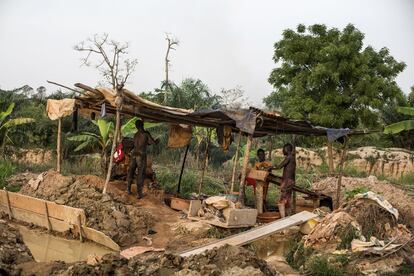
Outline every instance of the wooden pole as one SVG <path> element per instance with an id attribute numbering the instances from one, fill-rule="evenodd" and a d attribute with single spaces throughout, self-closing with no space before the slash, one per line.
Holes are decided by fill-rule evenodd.
<path id="1" fill-rule="evenodd" d="M 329 171 L 329 175 L 333 175 L 335 169 L 334 167 L 334 163 L 333 158 L 334 160 L 333 153 L 333 147 L 332 142 L 328 141 L 327 146 L 328 164 Z"/>
<path id="2" fill-rule="evenodd" d="M 10 221 L 12 218 L 12 212 L 11 208 L 10 203 L 8 192 L 5 186 L 3 189 L 5 192 L 6 202 L 8 214 Z"/>
<path id="3" fill-rule="evenodd" d="M 45 213 L 46 222 L 47 228 L 49 232 L 52 230 L 52 226 L 50 220 L 48 208 L 47 203 L 48 202 L 44 201 Z"/>
<path id="4" fill-rule="evenodd" d="M 59 118 L 58 121 L 58 127 L 57 144 L 57 172 L 60 173 L 61 173 L 61 141 L 62 123 L 62 118 Z"/>
<path id="5" fill-rule="evenodd" d="M 108 184 L 111 178 L 111 176 L 113 165 L 113 157 L 115 152 L 117 141 L 118 135 L 119 137 L 120 121 L 120 111 L 121 110 L 117 109 L 116 114 L 116 122 L 115 131 L 112 144 L 111 151 L 109 158 L 110 158 L 109 163 L 106 179 L 104 186 L 103 193 L 104 194 L 106 194 Z"/>
<path id="6" fill-rule="evenodd" d="M 77 222 L 79 230 L 79 234 L 80 242 L 83 242 L 82 226 L 81 220 L 81 216 L 79 214 L 77 217 Z"/>
<path id="7" fill-rule="evenodd" d="M 243 207 L 245 204 L 244 200 L 245 194 L 245 181 L 247 172 L 247 168 L 249 160 L 250 152 L 252 144 L 253 138 L 252 134 L 249 134 L 247 138 L 247 142 L 244 155 L 242 171 L 240 183 L 239 200 Z"/>
<path id="8" fill-rule="evenodd" d="M 292 200 L 292 209 L 289 215 L 292 215 L 296 213 L 296 207 L 297 195 L 295 190 L 293 190 L 292 195 L 293 199 Z M 293 153 L 294 160 L 296 163 L 296 144 L 297 136 L 295 135 L 293 135 Z M 295 182 L 296 184 L 296 180 L 295 178 Z"/>
<path id="9" fill-rule="evenodd" d="M 199 197 L 201 196 L 201 192 L 203 184 L 205 172 L 208 165 L 208 164 L 209 146 L 211 138 L 211 132 L 212 131 L 208 130 L 208 136 L 206 148 L 205 153 L 205 157 L 202 170 L 201 173 L 198 192 Z"/>
<path id="10" fill-rule="evenodd" d="M 239 153 L 241 138 L 241 130 L 238 135 L 237 142 L 237 144 L 235 156 L 233 164 L 232 172 L 231 187 L 230 191 L 233 192 L 234 192 L 234 186 L 236 175 L 237 168 L 239 160 Z"/>
<path id="11" fill-rule="evenodd" d="M 343 168 L 347 151 L 347 145 L 348 139 L 345 135 L 344 140 L 344 142 L 341 157 L 339 167 L 339 173 L 337 185 L 336 196 L 336 204 L 335 209 L 339 208 L 340 202 L 341 188 L 343 172 Z"/>
<path id="12" fill-rule="evenodd" d="M 271 136 L 269 136 L 268 145 L 269 149 L 268 156 L 268 160 L 271 161 L 272 159 L 273 142 L 273 137 Z"/>
<path id="13" fill-rule="evenodd" d="M 186 148 L 184 156 L 182 163 L 180 174 L 177 187 L 177 196 L 180 192 L 180 189 L 182 177 L 185 165 L 186 160 L 190 145 L 190 141 Z"/>

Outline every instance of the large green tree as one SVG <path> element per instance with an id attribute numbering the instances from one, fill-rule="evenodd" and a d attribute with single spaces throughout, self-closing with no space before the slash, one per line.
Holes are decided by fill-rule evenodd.
<path id="1" fill-rule="evenodd" d="M 274 92 L 264 100 L 266 105 L 271 108 L 280 108 L 285 115 L 298 119 L 307 119 L 323 126 L 336 128 L 347 127 L 353 128 L 362 125 L 371 128 L 379 123 L 378 112 L 386 103 L 391 101 L 402 93 L 395 81 L 396 76 L 405 68 L 405 63 L 396 61 L 390 54 L 388 48 L 383 48 L 377 51 L 370 46 L 364 47 L 364 34 L 351 24 L 345 27 L 342 31 L 335 28 L 328 28 L 324 25 L 317 24 L 310 26 L 299 25 L 296 30 L 287 29 L 283 33 L 282 39 L 274 45 L 275 50 L 273 59 L 278 66 L 270 73 L 269 82 L 274 86 Z"/>

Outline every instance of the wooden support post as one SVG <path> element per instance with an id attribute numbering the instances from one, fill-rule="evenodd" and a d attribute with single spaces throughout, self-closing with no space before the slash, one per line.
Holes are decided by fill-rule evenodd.
<path id="1" fill-rule="evenodd" d="M 201 173 L 198 192 L 199 197 L 201 196 L 201 192 L 203 184 L 205 172 L 207 168 L 208 164 L 209 146 L 211 138 L 211 132 L 212 131 L 208 130 L 208 136 L 206 148 L 205 153 L 205 157 L 203 167 Z"/>
<path id="2" fill-rule="evenodd" d="M 273 142 L 273 138 L 272 136 L 268 136 L 268 160 L 271 161 L 272 159 Z"/>
<path id="3" fill-rule="evenodd" d="M 119 108 L 117 108 L 116 115 L 116 121 L 115 132 L 113 138 L 110 156 L 108 157 L 110 158 L 108 167 L 107 174 L 103 190 L 103 194 L 106 194 L 108 184 L 111 178 L 112 171 L 113 165 L 113 158 L 115 151 L 118 137 L 120 133 L 120 112 Z"/>
<path id="4" fill-rule="evenodd" d="M 339 167 L 339 173 L 337 185 L 336 196 L 336 200 L 335 209 L 339 208 L 340 204 L 341 187 L 342 181 L 343 172 L 343 168 L 346 157 L 347 149 L 347 145 L 348 139 L 345 135 L 344 140 L 344 142 L 341 157 Z"/>
<path id="5" fill-rule="evenodd" d="M 263 196 L 264 198 L 263 188 L 265 183 L 263 181 L 257 180 L 256 181 L 256 208 L 258 212 L 258 214 L 262 214 L 263 212 Z"/>
<path id="6" fill-rule="evenodd" d="M 293 199 L 292 200 L 292 206 L 290 211 L 290 215 L 292 215 L 296 213 L 296 207 L 297 195 L 296 191 L 293 190 L 292 195 Z M 296 147 L 297 135 L 294 134 L 292 138 L 293 142 L 293 156 L 296 163 Z M 296 180 L 295 178 L 295 182 L 296 184 Z"/>
<path id="7" fill-rule="evenodd" d="M 245 204 L 244 200 L 245 196 L 245 182 L 247 170 L 247 168 L 249 161 L 250 152 L 252 144 L 253 139 L 253 135 L 251 134 L 249 134 L 247 138 L 247 142 L 244 155 L 242 170 L 241 178 L 240 183 L 239 200 L 243 207 Z"/>
<path id="8" fill-rule="evenodd" d="M 328 163 L 329 175 L 333 175 L 335 170 L 334 165 L 333 158 L 334 160 L 333 153 L 333 147 L 332 142 L 328 141 L 327 145 L 327 149 Z"/>
<path id="9" fill-rule="evenodd" d="M 47 228 L 49 232 L 52 230 L 52 226 L 50 220 L 48 208 L 47 203 L 48 202 L 44 201 L 45 213 L 46 222 Z"/>
<path id="10" fill-rule="evenodd" d="M 62 118 L 59 118 L 58 121 L 57 146 L 57 169 L 56 169 L 58 173 L 61 173 L 61 141 L 62 123 Z"/>
<path id="11" fill-rule="evenodd" d="M 10 203 L 8 192 L 5 186 L 3 189 L 5 192 L 6 202 L 8 214 L 10 220 L 11 220 L 13 216 L 12 217 L 12 212 L 11 208 Z"/>
<path id="12" fill-rule="evenodd" d="M 77 222 L 79 230 L 79 234 L 80 242 L 83 242 L 82 226 L 81 220 L 81 217 L 82 216 L 78 215 L 77 220 Z"/>
<path id="13" fill-rule="evenodd" d="M 230 192 L 234 192 L 234 186 L 236 175 L 237 168 L 239 160 L 239 153 L 241 138 L 241 132 L 239 132 L 237 140 L 237 144 L 236 151 L 233 164 L 232 172 L 231 187 Z"/>
<path id="14" fill-rule="evenodd" d="M 190 141 L 186 148 L 184 156 L 182 163 L 180 174 L 178 182 L 176 194 L 179 195 L 180 191 L 181 182 L 184 169 L 186 160 L 190 145 Z"/>

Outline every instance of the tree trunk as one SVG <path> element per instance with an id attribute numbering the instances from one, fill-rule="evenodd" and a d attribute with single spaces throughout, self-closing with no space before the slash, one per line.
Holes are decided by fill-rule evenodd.
<path id="1" fill-rule="evenodd" d="M 333 147 L 331 142 L 328 142 L 327 145 L 328 162 L 329 173 L 331 176 L 334 172 L 335 168 L 334 168 L 333 151 Z"/>
<path id="2" fill-rule="evenodd" d="M 234 185 L 236 174 L 239 158 L 239 153 L 241 138 L 241 132 L 239 132 L 237 140 L 237 144 L 236 151 L 234 159 L 232 172 L 231 187 L 230 191 L 233 192 L 234 192 Z"/>
<path id="3" fill-rule="evenodd" d="M 341 184 L 343 173 L 343 168 L 346 157 L 347 147 L 348 138 L 346 136 L 345 139 L 343 146 L 341 157 L 339 165 L 339 173 L 337 186 L 336 197 L 336 204 L 335 209 L 339 208 L 340 202 L 341 188 Z"/>
<path id="4" fill-rule="evenodd" d="M 247 172 L 247 168 L 249 161 L 250 152 L 252 144 L 253 137 L 250 133 L 247 138 L 247 142 L 245 150 L 243 162 L 242 173 L 240 181 L 239 201 L 243 207 L 245 204 L 245 181 Z"/>
<path id="5" fill-rule="evenodd" d="M 203 184 L 205 172 L 207 168 L 208 164 L 209 148 L 209 146 L 211 138 L 211 131 L 208 131 L 207 145 L 206 146 L 205 153 L 205 157 L 202 170 L 201 171 L 199 186 L 198 193 L 199 197 L 200 197 Z"/>
<path id="6" fill-rule="evenodd" d="M 111 152 L 110 156 L 109 157 L 109 164 L 106 179 L 103 191 L 103 194 L 106 194 L 108 184 L 111 178 L 113 163 L 113 158 L 115 151 L 118 138 L 120 130 L 120 111 L 117 107 L 116 116 L 116 122 L 115 131 L 112 143 Z"/>

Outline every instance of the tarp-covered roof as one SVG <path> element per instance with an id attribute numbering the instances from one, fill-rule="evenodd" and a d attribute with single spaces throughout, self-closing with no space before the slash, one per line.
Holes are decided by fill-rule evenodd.
<path id="1" fill-rule="evenodd" d="M 256 136 L 283 134 L 315 135 L 320 136 L 327 135 L 328 129 L 312 125 L 310 122 L 302 120 L 293 120 L 252 107 L 248 109 L 234 110 L 216 109 L 218 110 L 199 110 L 195 111 L 188 109 L 183 109 L 160 105 L 142 98 L 127 89 L 123 89 L 123 94 L 122 113 L 128 115 L 140 117 L 149 121 L 173 123 L 174 124 L 184 124 L 207 127 L 231 126 L 234 131 L 239 131 Z M 77 105 L 81 112 L 86 110 L 100 112 L 102 104 L 105 103 L 106 113 L 116 113 L 116 93 L 112 89 L 104 88 L 93 88 L 80 84 L 76 84 L 76 86 L 87 90 L 77 98 Z M 364 133 L 363 131 L 349 131 L 348 134 L 359 134 Z"/>

